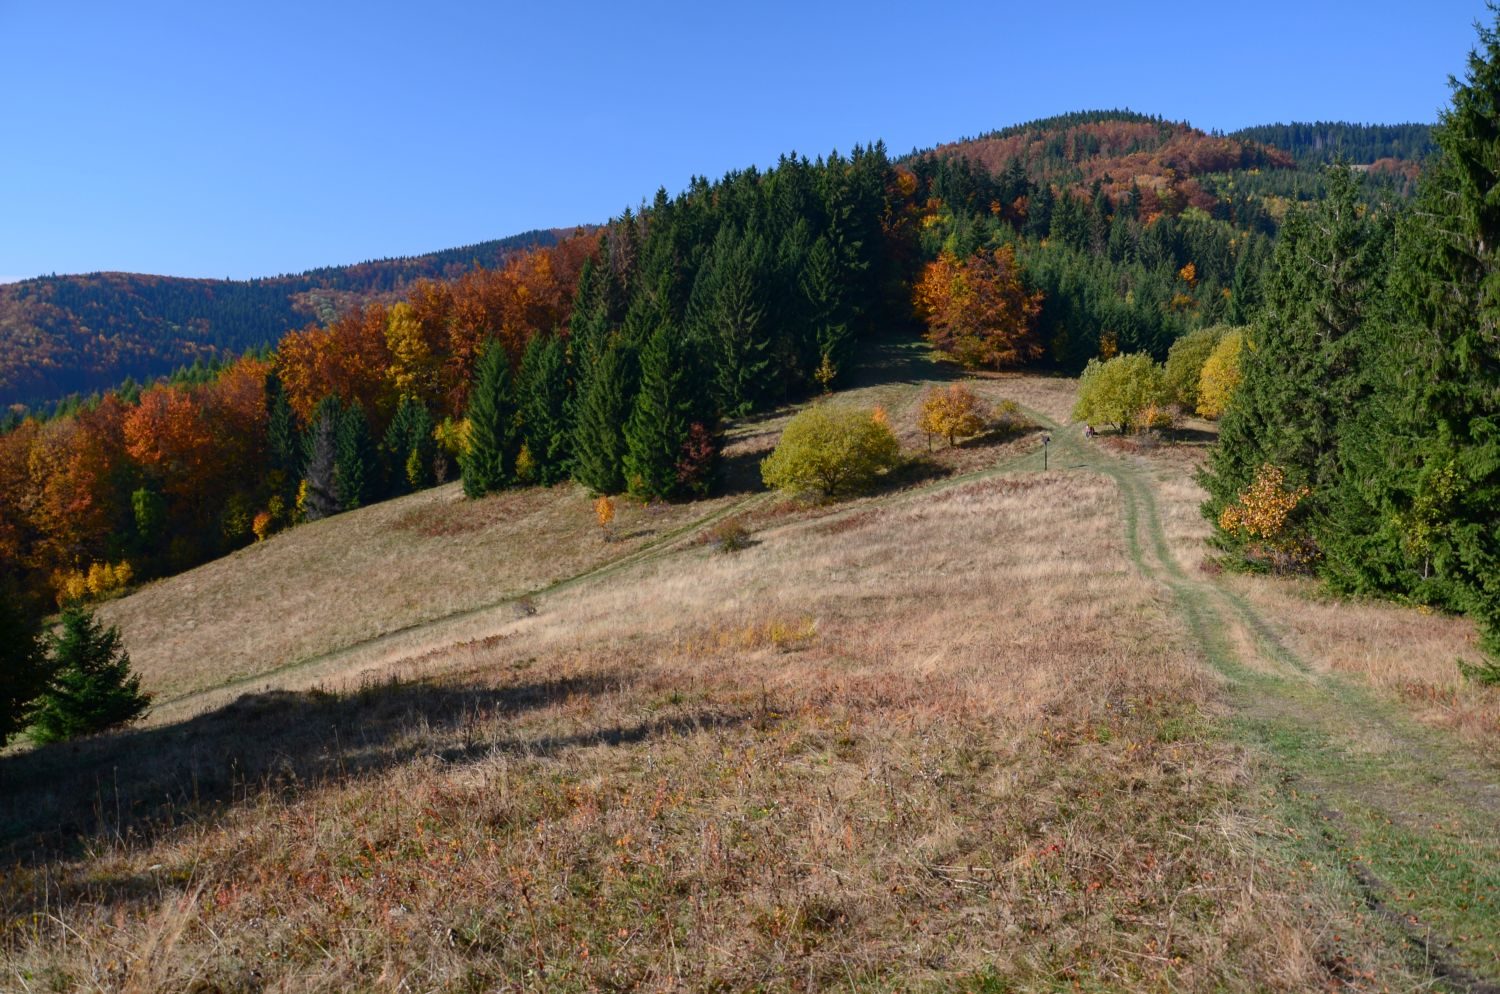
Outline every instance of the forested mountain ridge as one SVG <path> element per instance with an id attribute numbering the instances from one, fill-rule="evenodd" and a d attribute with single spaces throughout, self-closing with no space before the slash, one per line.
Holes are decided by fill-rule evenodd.
<path id="1" fill-rule="evenodd" d="M 130 377 L 147 380 L 198 360 L 209 360 L 272 344 L 286 331 L 315 322 L 327 322 L 352 306 L 376 299 L 392 299 L 419 279 L 453 279 L 478 266 L 498 267 L 517 250 L 554 244 L 572 229 L 550 229 L 409 257 L 375 260 L 244 281 L 186 278 L 115 272 L 43 277 L 0 286 L 0 407 L 53 400 L 64 395 L 107 389 Z"/>
<path id="2" fill-rule="evenodd" d="M 1435 151 L 1431 125 L 1415 123 L 1384 125 L 1318 121 L 1310 123 L 1279 123 L 1242 129 L 1231 133 L 1229 137 L 1276 147 L 1289 153 L 1297 163 L 1307 165 L 1330 163 L 1341 157 L 1353 164 L 1373 164 L 1385 159 L 1420 162 Z"/>
<path id="3" fill-rule="evenodd" d="M 1294 159 L 1288 152 L 1245 138 L 1208 134 L 1189 125 L 1127 111 L 1100 111 L 1071 114 L 1018 125 L 962 141 L 938 146 L 932 153 L 938 156 L 960 155 L 996 174 L 1008 169 L 1024 171 L 1031 179 L 1093 192 L 1096 182 L 1113 201 L 1138 191 L 1145 211 L 1171 213 L 1185 205 L 1211 211 L 1220 199 L 1200 185 L 1198 176 L 1247 170 L 1294 168 Z"/>

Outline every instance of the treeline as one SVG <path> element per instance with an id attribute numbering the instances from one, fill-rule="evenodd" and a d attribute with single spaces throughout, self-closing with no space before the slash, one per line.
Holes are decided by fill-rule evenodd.
<path id="1" fill-rule="evenodd" d="M 180 570 L 254 540 L 310 512 L 298 506 L 306 468 L 318 447 L 325 416 L 337 409 L 335 438 L 340 510 L 406 490 L 410 409 L 415 402 L 437 419 L 461 414 L 478 353 L 491 338 L 519 353 L 536 328 L 565 328 L 582 263 L 598 239 L 585 235 L 512 257 L 504 268 L 469 272 L 455 282 L 419 281 L 397 305 L 371 304 L 329 324 L 288 333 L 274 352 L 246 355 L 224 366 L 207 362 L 145 387 L 130 383 L 67 416 L 23 419 L 0 436 L 0 580 L 37 602 L 107 593 L 122 571 L 137 580 Z M 449 472 L 433 429 L 419 443 L 431 457 L 416 478 L 425 484 Z M 446 459 L 456 459 L 457 442 L 451 440 Z"/>
<path id="2" fill-rule="evenodd" d="M 113 387 L 128 378 L 151 379 L 179 366 L 271 345 L 283 334 L 333 306 L 398 292 L 421 279 L 451 279 L 476 266 L 501 267 L 512 252 L 555 244 L 556 232 L 534 231 L 510 238 L 416 257 L 323 268 L 300 274 L 243 281 L 188 279 L 118 273 L 42 277 L 0 287 L 0 408 L 16 404 L 45 405 L 73 392 L 81 394 Z"/>
<path id="3" fill-rule="evenodd" d="M 1382 125 L 1319 121 L 1310 123 L 1279 123 L 1242 129 L 1231 133 L 1229 137 L 1277 147 L 1290 152 L 1297 163 L 1304 166 L 1331 164 L 1341 159 L 1354 164 L 1369 164 L 1385 158 L 1415 161 L 1424 160 L 1436 150 L 1431 125 L 1414 123 Z"/>
<path id="4" fill-rule="evenodd" d="M 0 437 L 0 564 L 37 599 L 107 595 L 123 581 L 177 571 L 301 520 L 319 518 L 463 473 L 470 493 L 573 476 L 597 491 L 666 497 L 703 490 L 713 466 L 716 424 L 832 383 L 851 366 L 858 339 L 873 332 L 881 306 L 907 316 L 908 271 L 917 261 L 889 219 L 912 215 L 897 173 L 879 147 L 816 161 L 787 156 L 773 170 L 736 172 L 713 184 L 698 179 L 677 199 L 660 192 L 652 206 L 597 231 L 514 256 L 502 269 L 470 271 L 452 282 L 420 281 L 396 304 L 371 303 L 328 324 L 289 332 L 271 354 L 246 356 L 216 371 L 109 393 L 65 418 L 23 420 Z"/>
<path id="5" fill-rule="evenodd" d="M 1359 203 L 1354 177 L 1342 169 L 1330 173 L 1327 199 L 1295 210 L 1288 216 L 1264 284 L 1264 306 L 1255 314 L 1241 361 L 1243 379 L 1223 418 L 1221 439 L 1204 479 L 1211 496 L 1205 510 L 1217 522 L 1221 541 L 1246 564 L 1268 569 L 1316 571 L 1340 591 L 1383 595 L 1468 613 L 1479 621 L 1486 650 L 1500 654 L 1500 335 L 1500 307 L 1493 290 L 1500 263 L 1500 221 L 1489 202 L 1500 162 L 1500 40 L 1493 28 L 1481 30 L 1481 45 L 1433 136 L 1438 150 L 1427 164 L 1412 208 L 1370 211 Z M 1472 671 L 1496 680 L 1500 672 L 1492 665 Z"/>

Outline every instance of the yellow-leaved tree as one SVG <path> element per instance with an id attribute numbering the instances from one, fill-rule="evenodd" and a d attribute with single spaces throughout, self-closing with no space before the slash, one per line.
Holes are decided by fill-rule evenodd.
<path id="1" fill-rule="evenodd" d="M 1231 330 L 1225 333 L 1203 364 L 1197 391 L 1197 412 L 1205 418 L 1218 419 L 1227 408 L 1241 379 L 1240 362 L 1244 344 L 1244 333 L 1239 330 Z"/>
<path id="2" fill-rule="evenodd" d="M 933 436 L 945 437 L 950 447 L 954 445 L 957 438 L 971 437 L 981 432 L 985 425 L 980 401 L 966 385 L 954 382 L 945 389 L 933 388 L 923 402 L 917 426 L 928 435 L 928 445 L 930 450 Z"/>
<path id="3" fill-rule="evenodd" d="M 776 448 L 762 463 L 762 478 L 769 487 L 793 493 L 815 492 L 830 497 L 866 486 L 898 463 L 900 456 L 899 443 L 886 423 L 869 409 L 835 407 L 824 402 L 802 411 L 788 423 Z"/>

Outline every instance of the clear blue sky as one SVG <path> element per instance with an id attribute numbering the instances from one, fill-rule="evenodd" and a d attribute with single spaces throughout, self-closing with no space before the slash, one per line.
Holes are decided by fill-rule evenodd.
<path id="1" fill-rule="evenodd" d="M 549 226 L 601 220 L 665 187 L 676 193 L 690 176 L 773 162 L 780 151 L 818 153 L 880 138 L 896 153 L 1071 109 L 1126 107 L 1223 130 L 1280 120 L 1432 121 L 1448 97 L 1447 76 L 1462 72 L 1484 0 L 1147 4 L 1074 2 L 653 4 L 645 3 L 357 3 L 71 2 L 0 0 L 0 104 L 6 141 L 0 154 L 0 278 L 104 270 L 241 278 L 439 249 Z"/>

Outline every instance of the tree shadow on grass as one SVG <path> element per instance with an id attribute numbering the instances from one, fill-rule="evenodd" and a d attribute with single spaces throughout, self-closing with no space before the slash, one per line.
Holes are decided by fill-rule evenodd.
<path id="1" fill-rule="evenodd" d="M 914 384 L 924 382 L 947 382 L 963 378 L 969 374 L 954 362 L 937 360 L 930 344 L 915 336 L 896 337 L 890 336 L 871 340 L 861 346 L 862 352 L 860 363 L 847 382 L 839 384 L 840 389 L 878 386 L 890 384 Z"/>
<path id="2" fill-rule="evenodd" d="M 617 693 L 631 682 L 625 675 L 607 674 L 500 686 L 439 686 L 423 682 L 374 684 L 344 694 L 321 691 L 270 691 L 246 695 L 219 709 L 174 725 L 126 731 L 0 757 L 0 865 L 65 856 L 103 839 L 141 844 L 186 822 L 217 818 L 233 807 L 271 793 L 291 796 L 310 785 L 376 773 L 438 750 L 457 739 L 459 755 L 479 755 L 497 747 L 523 753 L 556 751 L 562 742 L 484 739 L 496 722 L 575 697 Z M 629 742 L 630 730 L 607 729 L 590 733 L 595 740 Z"/>

